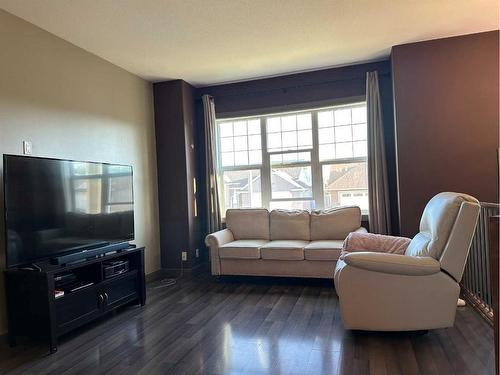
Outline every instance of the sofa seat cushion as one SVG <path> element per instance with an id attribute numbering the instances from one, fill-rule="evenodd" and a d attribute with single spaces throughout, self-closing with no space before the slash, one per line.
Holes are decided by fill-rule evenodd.
<path id="1" fill-rule="evenodd" d="M 312 241 L 305 247 L 304 251 L 305 259 L 308 260 L 317 260 L 334 261 L 338 260 L 343 247 L 343 241 L 337 240 L 324 240 L 320 241 Z"/>
<path id="2" fill-rule="evenodd" d="M 271 241 L 261 247 L 261 259 L 286 260 L 304 260 L 304 248 L 310 242 L 301 240 L 278 240 L 274 241 Z"/>
<path id="3" fill-rule="evenodd" d="M 236 240 L 223 245 L 219 249 L 219 257 L 223 259 L 261 259 L 260 247 L 264 245 L 270 241 L 264 240 Z"/>

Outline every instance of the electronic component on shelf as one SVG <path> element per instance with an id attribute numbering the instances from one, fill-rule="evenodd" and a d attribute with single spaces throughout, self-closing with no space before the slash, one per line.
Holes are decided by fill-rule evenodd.
<path id="1" fill-rule="evenodd" d="M 129 270 L 129 261 L 127 260 L 117 260 L 115 261 L 107 261 L 103 263 L 104 273 L 104 277 L 105 279 L 117 276 L 126 272 Z"/>
<path id="2" fill-rule="evenodd" d="M 60 290 L 56 289 L 54 291 L 54 295 L 55 299 L 57 299 L 63 297 L 65 294 L 64 290 Z"/>

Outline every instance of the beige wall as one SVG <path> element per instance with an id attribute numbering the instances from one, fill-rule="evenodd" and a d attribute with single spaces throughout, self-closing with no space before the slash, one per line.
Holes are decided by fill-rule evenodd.
<path id="1" fill-rule="evenodd" d="M 134 169 L 135 227 L 136 243 L 146 246 L 146 273 L 158 270 L 160 265 L 155 141 L 151 84 L 77 47 L 0 9 L 0 153 L 21 154 L 23 140 L 30 140 L 33 144 L 33 155 L 40 156 L 130 164 Z M 0 334 L 6 331 L 3 277 L 0 277 Z M 4 267 L 3 213 L 0 223 L 0 267 Z M 0 211 L 3 212 L 3 199 L 0 199 Z"/>

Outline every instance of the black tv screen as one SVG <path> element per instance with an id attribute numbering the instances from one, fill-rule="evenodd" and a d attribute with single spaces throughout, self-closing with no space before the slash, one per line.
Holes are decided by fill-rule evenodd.
<path id="1" fill-rule="evenodd" d="M 133 184 L 132 166 L 9 155 L 4 155 L 3 174 L 4 190 L 6 259 L 7 267 L 23 265 L 111 243 L 126 242 L 134 239 Z"/>

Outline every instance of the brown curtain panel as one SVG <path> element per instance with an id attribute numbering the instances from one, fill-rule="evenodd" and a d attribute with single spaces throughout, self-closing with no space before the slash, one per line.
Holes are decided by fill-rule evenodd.
<path id="1" fill-rule="evenodd" d="M 368 148 L 368 174 L 369 196 L 369 222 L 370 232 L 382 234 L 391 234 L 390 211 L 387 170 L 385 152 L 385 148 L 382 110 L 380 97 L 377 71 L 367 73 L 366 88 L 367 116 Z"/>
<path id="2" fill-rule="evenodd" d="M 204 94 L 202 97 L 204 112 L 205 140 L 206 152 L 205 158 L 206 162 L 206 177 L 207 185 L 206 190 L 207 228 L 208 233 L 216 232 L 222 228 L 220 207 L 218 195 L 217 163 L 216 146 L 216 127 L 215 106 L 213 97 Z"/>

